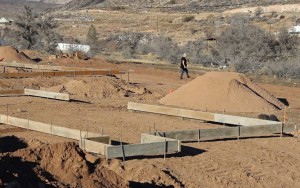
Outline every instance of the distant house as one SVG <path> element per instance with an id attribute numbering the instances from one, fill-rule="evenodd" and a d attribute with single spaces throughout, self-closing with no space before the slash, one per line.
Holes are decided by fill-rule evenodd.
<path id="1" fill-rule="evenodd" d="M 62 43 L 58 43 L 57 47 L 57 51 L 58 50 L 64 53 L 68 53 L 77 52 L 79 51 L 84 53 L 88 53 L 90 50 L 90 46 L 88 45 L 74 44 Z"/>
<path id="2" fill-rule="evenodd" d="M 4 18 L 3 16 L 1 19 L 0 17 L 0 24 L 5 25 L 10 24 L 14 21 L 13 20 Z"/>
<path id="3" fill-rule="evenodd" d="M 294 26 L 288 29 L 288 32 L 291 34 L 300 34 L 300 25 L 295 25 L 297 26 Z"/>

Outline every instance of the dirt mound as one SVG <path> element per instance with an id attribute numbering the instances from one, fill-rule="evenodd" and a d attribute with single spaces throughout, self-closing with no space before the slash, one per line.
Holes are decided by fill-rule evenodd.
<path id="1" fill-rule="evenodd" d="M 11 157 L 17 158 L 19 157 L 23 159 L 24 161 L 38 163 L 39 168 L 35 169 L 36 173 L 42 175 L 43 173 L 48 175 L 46 180 L 43 181 L 50 182 L 54 179 L 68 187 L 109 187 L 113 188 L 120 187 L 128 187 L 129 183 L 124 181 L 122 178 L 110 170 L 104 167 L 100 164 L 102 159 L 95 157 L 94 156 L 95 160 L 86 159 L 94 157 L 89 154 L 85 154 L 79 147 L 76 143 L 70 142 L 65 143 L 61 143 L 49 145 L 50 144 L 45 144 L 41 147 L 29 148 L 19 150 L 13 153 Z M 41 173 L 39 169 L 43 169 L 46 171 Z"/>
<path id="2" fill-rule="evenodd" d="M 242 74 L 230 72 L 210 72 L 197 78 L 168 95 L 163 98 L 159 101 L 162 104 L 200 110 L 217 111 L 238 112 L 267 112 L 285 108 L 286 106 L 275 97 L 258 85 L 254 83 L 248 78 Z"/>
<path id="3" fill-rule="evenodd" d="M 0 61 L 4 61 L 11 62 L 9 61 L 26 62 L 33 62 L 25 53 L 21 52 L 20 52 L 16 49 L 10 46 L 2 46 L 4 47 L 0 47 Z"/>
<path id="4" fill-rule="evenodd" d="M 53 87 L 48 88 L 47 90 L 56 92 L 69 93 L 72 99 L 81 100 L 90 100 L 105 99 L 107 98 L 112 99 L 126 97 L 130 97 L 138 95 L 138 96 L 146 94 L 151 94 L 150 91 L 143 87 L 128 83 L 123 80 L 118 79 L 114 77 L 110 77 L 104 76 L 105 77 L 100 77 L 96 79 L 90 78 L 79 79 L 75 79 L 69 80 L 64 83 L 62 83 Z"/>

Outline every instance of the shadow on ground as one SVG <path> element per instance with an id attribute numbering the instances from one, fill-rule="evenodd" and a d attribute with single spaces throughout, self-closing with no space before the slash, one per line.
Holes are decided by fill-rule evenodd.
<path id="1" fill-rule="evenodd" d="M 4 157 L 0 157 L 0 167 L 1 165 L 0 172 L 0 187 L 4 186 L 8 188 L 30 188 L 34 187 L 38 188 L 55 187 L 52 185 L 47 184 L 47 182 L 52 181 L 54 180 L 54 179 L 51 174 L 48 173 L 39 169 L 39 173 L 35 173 L 34 169 L 37 168 L 37 163 L 30 162 L 26 161 L 21 161 L 23 160 L 19 157 L 3 156 Z M 45 177 L 42 179 L 39 177 Z M 46 180 L 48 181 L 44 180 L 43 179 L 48 179 Z"/>
<path id="2" fill-rule="evenodd" d="M 165 185 L 158 185 L 154 183 L 150 183 L 146 182 L 145 183 L 137 182 L 130 182 L 129 185 L 130 188 L 174 188 L 174 186 L 170 185 L 169 186 Z"/>
<path id="3" fill-rule="evenodd" d="M 14 136 L 3 136 L 5 137 L 0 137 L 0 153 L 11 152 L 13 152 L 19 149 L 22 149 L 27 147 L 27 144 L 25 142 L 18 138 Z"/>

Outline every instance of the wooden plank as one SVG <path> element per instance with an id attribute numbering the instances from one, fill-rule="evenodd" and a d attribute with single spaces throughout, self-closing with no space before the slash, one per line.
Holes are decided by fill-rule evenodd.
<path id="1" fill-rule="evenodd" d="M 131 110 L 146 112 L 161 114 L 173 116 L 186 117 L 184 118 L 199 119 L 209 121 L 213 121 L 214 119 L 214 114 L 211 113 L 198 111 L 176 108 L 161 106 L 153 105 L 128 102 L 128 109 Z"/>
<path id="2" fill-rule="evenodd" d="M 198 140 L 199 136 L 199 130 L 183 130 L 181 131 L 162 132 L 160 133 L 159 134 L 169 138 L 176 139 L 183 141 L 194 141 Z"/>
<path id="3" fill-rule="evenodd" d="M 40 77 L 51 77 L 68 76 L 72 77 L 77 76 L 83 76 L 102 75 L 123 74 L 125 73 L 119 70 L 103 70 L 93 71 L 89 71 L 83 70 L 85 71 L 60 71 L 36 72 L 31 72 L 13 73 L 0 73 L 0 78 L 21 78 Z"/>
<path id="4" fill-rule="evenodd" d="M 40 97 L 47 98 L 55 99 L 60 100 L 70 101 L 70 97 L 69 94 L 59 93 L 46 91 L 36 90 L 28 89 L 24 89 L 24 94 L 27 95 Z"/>
<path id="5" fill-rule="evenodd" d="M 128 103 L 128 109 L 130 110 L 146 112 L 160 114 L 188 118 L 221 123 L 236 125 L 251 126 L 257 125 L 276 124 L 280 125 L 282 123 L 280 122 L 279 122 L 264 120 L 252 118 L 236 116 L 221 114 L 206 112 L 192 110 L 177 108 L 163 106 L 144 104 L 129 102 Z"/>
<path id="6" fill-rule="evenodd" d="M 3 90 L 0 90 L 0 94 L 1 96 L 12 95 L 23 95 L 24 93 L 24 89 L 7 89 Z"/>
<path id="7" fill-rule="evenodd" d="M 270 124 L 271 125 L 276 124 L 280 125 L 281 123 L 281 122 L 265 120 L 260 119 L 252 118 L 237 116 L 222 114 L 220 114 L 214 113 L 214 121 L 217 122 L 228 124 L 236 125 L 249 126 L 262 125 L 266 125 Z"/>
<path id="8" fill-rule="evenodd" d="M 281 125 L 259 125 L 257 126 L 244 126 L 240 127 L 240 136 L 242 137 L 259 136 L 266 136 L 281 132 Z"/>
<path id="9" fill-rule="evenodd" d="M 186 130 L 178 131 L 160 132 L 159 134 L 169 138 L 176 139 L 183 141 L 212 140 L 228 138 L 243 137 L 249 137 L 268 136 L 281 133 L 281 125 L 276 124 L 272 125 L 262 125 L 250 126 L 228 127 L 212 129 L 206 129 Z M 283 132 L 286 133 L 290 133 L 294 131 L 294 125 L 290 124 L 287 124 L 283 126 Z M 151 133 L 154 134 L 156 133 Z"/>
<path id="10" fill-rule="evenodd" d="M 0 115 L 0 117 L 1 123 L 10 125 L 30 130 L 35 131 L 41 132 L 58 136 L 69 138 L 76 140 L 80 140 L 83 138 L 87 138 L 91 137 L 91 138 L 96 140 L 100 140 L 100 138 L 94 138 L 97 137 L 103 137 L 103 141 L 109 139 L 109 137 L 105 135 L 101 135 L 96 133 L 92 133 L 87 131 L 83 131 L 75 129 L 68 128 L 54 125 L 43 123 L 15 117 L 4 115 Z"/>
<path id="11" fill-rule="evenodd" d="M 0 62 L 0 66 L 10 67 L 21 68 L 32 69 L 45 70 L 60 71 L 64 72 L 73 71 L 109 71 L 112 69 L 104 69 L 92 68 L 74 67 L 58 66 L 34 64 L 25 63 L 11 62 Z M 124 71 L 115 70 L 111 70 L 116 72 L 111 73 L 114 74 L 124 74 L 128 72 L 129 71 L 122 70 Z M 132 73 L 132 70 L 131 71 Z"/>
<path id="12" fill-rule="evenodd" d="M 123 157 L 123 150 L 126 157 L 132 156 L 147 155 L 155 155 L 159 154 L 180 152 L 181 148 L 181 142 L 177 140 L 155 136 L 149 135 L 151 138 L 151 140 L 156 139 L 154 143 L 147 143 L 137 144 L 118 146 L 113 146 L 109 145 L 110 141 L 109 137 L 104 135 L 100 135 L 96 133 L 92 133 L 58 126 L 19 118 L 4 115 L 0 115 L 0 122 L 6 124 L 12 125 L 30 130 L 46 133 L 50 134 L 69 138 L 79 140 L 80 147 L 89 152 L 105 155 L 109 158 Z M 158 139 L 161 142 L 157 142 Z M 145 141 L 149 142 L 150 140 Z M 146 134 L 143 135 L 146 136 Z"/>
<path id="13" fill-rule="evenodd" d="M 60 66 L 48 65 L 44 65 L 28 63 L 9 62 L 0 62 L 0 66 L 11 67 L 19 68 L 34 69 L 45 70 L 62 71 L 93 71 L 100 70 L 105 71 L 110 69 L 103 69 L 91 68 L 73 67 Z"/>
<path id="14" fill-rule="evenodd" d="M 288 124 L 284 124 L 283 128 L 283 132 L 286 133 L 291 133 L 295 131 L 295 124 L 287 123 Z"/>
<path id="15" fill-rule="evenodd" d="M 123 157 L 123 153 L 122 150 L 124 150 L 124 153 L 125 157 L 139 156 L 144 155 L 155 155 L 167 153 L 172 153 L 181 152 L 177 149 L 180 148 L 180 142 L 178 141 L 168 141 L 164 142 L 146 143 L 141 144 L 137 144 L 123 145 L 123 149 L 121 145 L 117 146 L 109 146 L 105 148 L 107 149 L 106 154 L 107 158 L 118 158 Z"/>
<path id="16" fill-rule="evenodd" d="M 171 138 L 158 136 L 156 135 L 152 135 L 144 133 L 142 133 L 141 136 L 141 143 L 149 143 L 160 142 L 164 142 L 165 140 L 170 141 L 174 141 L 176 140 Z"/>
<path id="17" fill-rule="evenodd" d="M 106 155 L 106 148 L 111 145 L 103 143 L 102 143 L 87 139 L 82 139 L 79 143 L 80 148 L 86 151 L 93 153 L 102 155 Z"/>
<path id="18" fill-rule="evenodd" d="M 224 127 L 226 128 L 210 129 L 201 129 L 200 132 L 200 140 L 212 140 L 219 139 L 230 138 L 237 137 L 239 134 L 238 130 L 239 131 L 238 127 Z"/>

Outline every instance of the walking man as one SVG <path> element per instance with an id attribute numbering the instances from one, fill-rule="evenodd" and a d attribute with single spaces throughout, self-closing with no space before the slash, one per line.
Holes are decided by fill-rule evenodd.
<path id="1" fill-rule="evenodd" d="M 183 77 L 184 72 L 186 72 L 187 78 L 191 78 L 190 77 L 188 73 L 187 64 L 186 53 L 184 53 L 181 59 L 180 69 L 181 71 L 180 79 L 184 78 Z"/>

